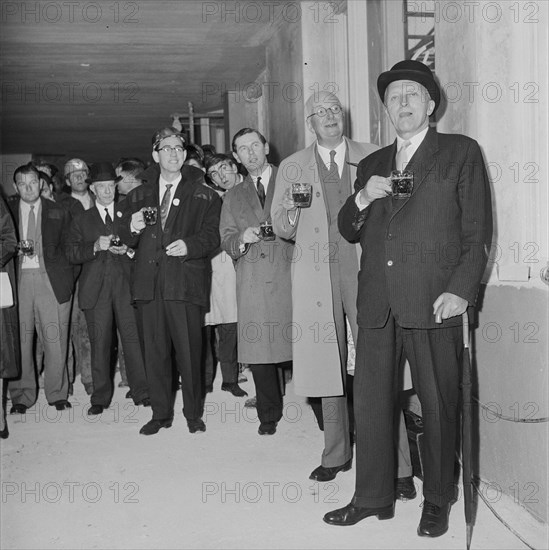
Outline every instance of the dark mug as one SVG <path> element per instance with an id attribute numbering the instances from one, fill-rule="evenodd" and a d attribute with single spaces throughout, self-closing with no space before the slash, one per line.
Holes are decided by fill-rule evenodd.
<path id="1" fill-rule="evenodd" d="M 265 241 L 271 241 L 275 239 L 275 235 L 273 229 L 272 223 L 265 221 L 260 224 L 260 238 Z"/>

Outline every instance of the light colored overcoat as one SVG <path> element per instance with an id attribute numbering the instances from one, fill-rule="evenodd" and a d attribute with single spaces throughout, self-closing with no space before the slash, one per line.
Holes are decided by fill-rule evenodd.
<path id="1" fill-rule="evenodd" d="M 290 271 L 294 244 L 279 237 L 269 242 L 261 241 L 246 246 L 244 253 L 240 248 L 242 234 L 249 227 L 258 227 L 260 223 L 270 217 L 270 208 L 275 187 L 276 168 L 272 166 L 272 174 L 267 190 L 265 205 L 262 210 L 254 183 L 249 176 L 240 184 L 227 192 L 224 198 L 220 221 L 221 246 L 236 262 L 236 276 L 238 323 L 238 362 L 251 364 L 278 363 L 292 360 L 292 321 L 291 278 Z"/>
<path id="2" fill-rule="evenodd" d="M 292 155 L 283 161 L 279 167 L 271 211 L 274 230 L 281 237 L 295 240 L 295 260 L 292 264 L 292 296 L 293 318 L 296 334 L 293 344 L 293 367 L 295 392 L 301 395 L 321 397 L 342 395 L 344 391 L 339 347 L 347 342 L 338 342 L 333 311 L 329 256 L 335 243 L 330 243 L 328 228 L 328 210 L 320 180 L 315 153 L 316 143 Z M 282 205 L 283 195 L 286 189 L 296 182 L 312 184 L 313 193 L 311 207 L 300 210 L 298 221 L 293 227 L 289 222 L 287 213 Z M 356 180 L 356 164 L 379 147 L 375 145 L 355 142 L 346 138 L 349 164 L 351 184 Z M 349 319 L 353 332 L 356 343 L 356 319 Z M 357 246 L 357 257 L 360 257 L 360 250 Z"/>

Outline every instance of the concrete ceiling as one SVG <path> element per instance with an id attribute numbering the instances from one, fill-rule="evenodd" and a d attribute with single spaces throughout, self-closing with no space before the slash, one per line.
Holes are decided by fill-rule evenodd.
<path id="1" fill-rule="evenodd" d="M 154 129 L 171 123 L 170 114 L 176 112 L 186 114 L 188 101 L 193 102 L 196 115 L 218 111 L 222 106 L 222 91 L 242 87 L 253 81 L 265 67 L 265 44 L 284 20 L 276 3 L 238 2 L 155 1 L 121 2 L 111 0 L 91 2 L 0 2 L 0 44 L 2 93 L 1 102 L 1 150 L 3 154 L 26 153 L 83 158 L 88 161 L 115 160 L 123 156 L 139 156 L 148 160 L 150 153 L 150 138 Z M 226 10 L 237 5 L 237 13 Z"/>

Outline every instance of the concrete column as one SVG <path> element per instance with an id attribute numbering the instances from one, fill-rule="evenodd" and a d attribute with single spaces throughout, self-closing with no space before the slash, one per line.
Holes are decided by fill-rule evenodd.
<path id="1" fill-rule="evenodd" d="M 547 521 L 547 461 L 548 424 L 530 421 L 548 417 L 548 349 L 547 288 L 540 278 L 540 272 L 548 260 L 548 201 L 547 178 L 548 4 L 544 2 L 455 2 L 445 1 L 436 2 L 436 71 L 447 97 L 446 109 L 438 124 L 438 131 L 465 134 L 480 142 L 489 168 L 493 193 L 494 233 L 492 255 L 475 338 L 475 349 L 479 401 L 490 408 L 478 407 L 479 475 L 542 520 Z"/>

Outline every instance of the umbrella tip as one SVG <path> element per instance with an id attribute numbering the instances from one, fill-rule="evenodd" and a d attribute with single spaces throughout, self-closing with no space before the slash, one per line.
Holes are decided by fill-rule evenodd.
<path id="1" fill-rule="evenodd" d="M 472 537 L 472 525 L 468 524 L 466 526 L 466 537 L 467 541 L 466 542 L 466 546 L 467 550 L 470 550 L 471 543 Z"/>

